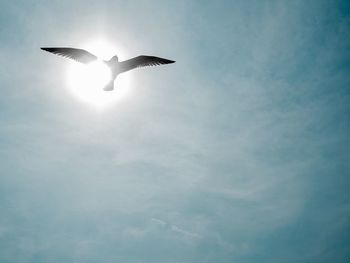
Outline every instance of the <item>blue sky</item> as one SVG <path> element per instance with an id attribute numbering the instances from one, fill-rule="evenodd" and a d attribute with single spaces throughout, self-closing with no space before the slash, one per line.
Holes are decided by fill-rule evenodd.
<path id="1" fill-rule="evenodd" d="M 62 1 L 3 1 L 0 5 L 0 212 L 0 262 L 219 262 L 350 262 L 350 157 L 349 153 L 350 37 L 350 6 L 347 1 L 130 1 Z M 87 41 L 102 38 L 122 49 L 121 60 L 144 53 L 177 60 L 172 66 L 129 72 L 131 79 L 130 95 L 104 111 L 99 111 L 77 100 L 66 88 L 66 68 L 69 62 L 40 51 L 40 46 L 64 46 L 83 47 Z"/>

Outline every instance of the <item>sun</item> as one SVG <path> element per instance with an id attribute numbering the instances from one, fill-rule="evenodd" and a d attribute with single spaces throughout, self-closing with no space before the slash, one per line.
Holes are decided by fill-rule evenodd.
<path id="1" fill-rule="evenodd" d="M 70 92 L 81 101 L 89 104 L 98 108 L 103 108 L 114 103 L 124 97 L 128 93 L 130 81 L 128 74 L 122 74 L 117 77 L 114 84 L 114 91 L 104 91 L 103 89 L 110 79 L 110 69 L 106 66 L 102 60 L 99 60 L 88 64 L 83 64 L 76 62 L 72 62 L 69 66 L 67 74 L 68 86 Z M 87 44 L 81 47 L 92 53 L 101 59 L 106 60 L 110 58 L 114 55 L 122 56 L 121 49 L 116 52 L 116 48 L 103 41 L 96 41 Z"/>

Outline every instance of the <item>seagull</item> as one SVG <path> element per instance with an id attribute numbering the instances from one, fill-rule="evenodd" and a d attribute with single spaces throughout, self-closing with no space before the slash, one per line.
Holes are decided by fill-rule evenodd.
<path id="1" fill-rule="evenodd" d="M 105 91 L 112 91 L 114 88 L 114 81 L 119 74 L 123 73 L 136 68 L 161 65 L 174 63 L 175 61 L 162 58 L 154 56 L 147 56 L 143 55 L 132 58 L 131 59 L 119 62 L 118 58 L 115 54 L 110 60 L 102 60 L 109 68 L 111 73 L 111 77 L 108 83 L 104 88 Z M 88 64 L 98 60 L 98 57 L 83 49 L 72 48 L 68 47 L 41 47 L 42 50 L 71 59 L 84 64 Z"/>

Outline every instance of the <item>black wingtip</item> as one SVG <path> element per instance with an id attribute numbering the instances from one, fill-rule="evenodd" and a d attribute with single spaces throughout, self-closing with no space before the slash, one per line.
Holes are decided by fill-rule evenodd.
<path id="1" fill-rule="evenodd" d="M 171 64 L 177 62 L 175 61 L 166 59 L 166 64 Z"/>

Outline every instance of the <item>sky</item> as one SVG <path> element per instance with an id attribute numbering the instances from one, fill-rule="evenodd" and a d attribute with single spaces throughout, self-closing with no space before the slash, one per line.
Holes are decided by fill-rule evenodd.
<path id="1" fill-rule="evenodd" d="M 341 0 L 217 1 L 182 0 L 174 1 L 67 1 L 5 1 L 0 4 L 0 262 L 73 262 L 190 263 L 194 262 L 241 263 L 270 262 L 349 262 L 350 258 L 350 44 L 350 3 Z M 176 60 L 172 65 L 129 72 L 130 81 L 127 96 L 100 111 L 73 96 L 67 87 L 67 68 L 71 62 L 39 50 L 43 46 L 67 46 L 84 48 L 87 42 L 102 40 L 112 45 L 121 60 L 142 54 L 158 56 Z"/>

